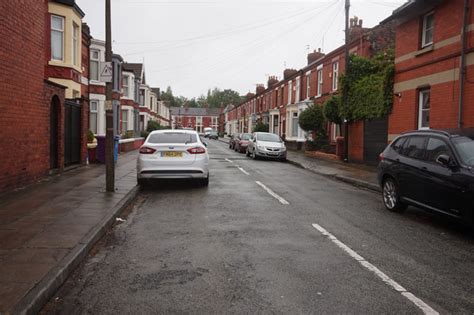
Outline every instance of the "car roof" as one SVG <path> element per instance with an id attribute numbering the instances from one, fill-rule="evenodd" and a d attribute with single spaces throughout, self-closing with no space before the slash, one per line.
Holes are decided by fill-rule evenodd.
<path id="1" fill-rule="evenodd" d="M 427 135 L 439 135 L 448 137 L 452 137 L 465 136 L 470 138 L 474 138 L 474 128 L 454 128 L 452 129 L 435 129 L 419 130 L 415 130 L 402 133 L 402 136 L 411 135 L 418 135 L 422 134 Z"/>
<path id="2" fill-rule="evenodd" d="M 151 134 L 169 133 L 171 132 L 174 133 L 179 133 L 196 134 L 198 133 L 194 130 L 178 129 L 165 129 L 161 130 L 155 130 L 150 133 Z"/>

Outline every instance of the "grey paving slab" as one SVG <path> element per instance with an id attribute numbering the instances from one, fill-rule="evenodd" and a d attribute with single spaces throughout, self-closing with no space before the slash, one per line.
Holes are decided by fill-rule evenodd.
<path id="1" fill-rule="evenodd" d="M 137 193 L 135 168 L 136 152 L 120 155 L 119 163 L 115 167 L 120 176 L 116 176 L 117 193 L 105 193 L 105 168 L 102 164 L 78 168 L 0 197 L 0 313 L 20 313 L 24 312 L 35 313 L 65 279 L 114 220 L 114 216 L 134 198 Z"/>

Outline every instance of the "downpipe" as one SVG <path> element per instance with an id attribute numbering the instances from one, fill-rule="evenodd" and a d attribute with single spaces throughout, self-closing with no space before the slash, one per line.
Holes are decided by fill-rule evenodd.
<path id="1" fill-rule="evenodd" d="M 466 72 L 466 57 L 467 35 L 467 30 L 469 15 L 469 10 L 470 6 L 469 4 L 470 0 L 464 0 L 464 6 L 463 23 L 461 37 L 461 56 L 460 73 L 459 78 L 460 84 L 458 112 L 458 128 L 462 128 L 463 124 L 463 114 L 464 92 Z"/>

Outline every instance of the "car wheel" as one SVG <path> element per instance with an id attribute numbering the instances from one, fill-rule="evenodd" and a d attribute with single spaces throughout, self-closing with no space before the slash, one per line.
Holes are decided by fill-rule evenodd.
<path id="1" fill-rule="evenodd" d="M 142 187 L 144 187 L 146 184 L 146 180 L 144 179 L 137 178 L 137 184 Z"/>
<path id="2" fill-rule="evenodd" d="M 258 158 L 257 154 L 255 153 L 255 149 L 252 153 L 252 158 L 255 160 L 259 159 Z"/>
<path id="3" fill-rule="evenodd" d="M 250 157 L 250 154 L 247 148 L 246 152 L 245 152 L 247 157 Z"/>
<path id="4" fill-rule="evenodd" d="M 200 182 L 201 186 L 206 187 L 209 185 L 209 173 L 208 176 L 206 178 L 202 179 L 200 179 Z"/>
<path id="5" fill-rule="evenodd" d="M 399 190 L 395 180 L 391 178 L 386 178 L 383 183 L 382 192 L 384 206 L 389 210 L 395 212 L 400 212 L 404 211 L 407 207 L 407 205 L 403 204 L 400 200 Z"/>

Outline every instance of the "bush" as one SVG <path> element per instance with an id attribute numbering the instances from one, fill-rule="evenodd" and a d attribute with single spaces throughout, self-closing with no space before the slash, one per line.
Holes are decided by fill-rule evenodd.
<path id="1" fill-rule="evenodd" d="M 268 132 L 269 130 L 269 125 L 264 123 L 260 121 L 258 122 L 257 122 L 253 130 L 253 132 Z"/>
<path id="2" fill-rule="evenodd" d="M 299 124 L 302 129 L 308 132 L 314 132 L 318 134 L 323 133 L 325 122 L 323 111 L 321 106 L 313 105 L 302 111 L 299 117 Z"/>
<path id="3" fill-rule="evenodd" d="M 150 132 L 144 130 L 143 132 L 142 130 L 140 136 L 146 139 L 148 136 Z"/>
<path id="4" fill-rule="evenodd" d="M 330 122 L 340 125 L 343 122 L 341 114 L 341 97 L 339 96 L 333 96 L 325 102 L 323 109 L 325 118 Z"/>
<path id="5" fill-rule="evenodd" d="M 159 122 L 152 120 L 148 121 L 148 122 L 146 131 L 149 132 L 156 130 L 167 129 L 167 128 L 160 125 Z"/>
<path id="6" fill-rule="evenodd" d="M 94 142 L 95 137 L 94 133 L 90 130 L 88 130 L 87 137 L 87 142 L 90 143 Z"/>

